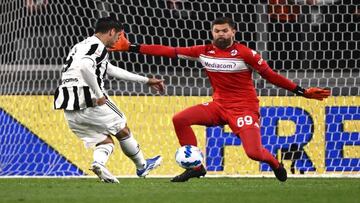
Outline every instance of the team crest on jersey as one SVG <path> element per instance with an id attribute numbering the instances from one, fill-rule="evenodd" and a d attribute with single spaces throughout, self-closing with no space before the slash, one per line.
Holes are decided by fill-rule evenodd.
<path id="1" fill-rule="evenodd" d="M 101 55 L 101 54 L 100 50 L 96 50 L 95 54 L 99 56 Z"/>
<path id="2" fill-rule="evenodd" d="M 257 52 L 253 50 L 251 50 L 251 51 L 254 57 L 257 53 Z"/>
<path id="3" fill-rule="evenodd" d="M 237 55 L 238 51 L 235 49 L 230 52 L 231 56 L 233 56 Z"/>

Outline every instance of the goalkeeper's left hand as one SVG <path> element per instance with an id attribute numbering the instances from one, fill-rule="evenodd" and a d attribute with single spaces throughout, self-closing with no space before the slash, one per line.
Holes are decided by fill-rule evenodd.
<path id="1" fill-rule="evenodd" d="M 108 51 L 128 51 L 131 44 L 126 38 L 124 32 L 121 32 L 119 38 L 112 47 L 108 48 Z"/>
<path id="2" fill-rule="evenodd" d="M 306 89 L 303 96 L 307 98 L 314 99 L 322 101 L 322 100 L 328 98 L 326 97 L 330 96 L 330 90 L 323 89 L 315 87 L 310 88 Z"/>
<path id="3" fill-rule="evenodd" d="M 146 83 L 157 91 L 163 92 L 164 90 L 164 80 L 162 80 L 154 78 L 149 78 L 149 81 Z"/>

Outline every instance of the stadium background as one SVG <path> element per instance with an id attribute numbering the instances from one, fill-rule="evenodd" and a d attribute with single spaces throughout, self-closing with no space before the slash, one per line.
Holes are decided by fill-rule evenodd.
<path id="1" fill-rule="evenodd" d="M 22 175 L 55 176 L 92 174 L 88 169 L 92 155 L 68 129 L 62 112 L 52 110 L 52 95 L 59 82 L 61 67 L 71 46 L 93 33 L 92 28 L 97 18 L 113 14 L 125 23 L 125 30 L 130 41 L 136 43 L 157 43 L 174 46 L 187 46 L 210 42 L 210 22 L 218 16 L 232 17 L 237 23 L 236 39 L 261 53 L 271 67 L 304 87 L 316 86 L 330 88 L 333 96 L 324 102 L 312 101 L 297 97 L 291 93 L 273 86 L 254 74 L 255 83 L 261 102 L 263 144 L 295 174 L 322 176 L 353 175 L 358 176 L 360 168 L 360 109 L 359 88 L 360 84 L 359 69 L 360 44 L 359 27 L 359 0 L 321 1 L 317 4 L 306 1 L 296 1 L 226 0 L 221 3 L 214 1 L 129 1 L 36 1 L 10 0 L 1 2 L 0 89 L 0 176 Z M 147 56 L 131 53 L 112 53 L 111 62 L 127 70 L 147 76 L 163 77 L 168 86 L 164 94 L 157 94 L 143 85 L 110 79 L 106 85 L 117 104 L 128 117 L 130 126 L 147 156 L 158 154 L 164 155 L 164 165 L 151 174 L 158 176 L 172 176 L 182 170 L 176 166 L 173 156 L 178 145 L 171 123 L 172 114 L 186 107 L 210 100 L 211 91 L 209 83 L 199 64 L 195 62 Z M 240 141 L 230 134 L 227 126 L 212 128 L 195 127 L 200 146 L 206 154 L 206 164 L 211 175 L 225 175 L 234 176 L 271 174 L 268 167 L 249 160 L 244 154 Z M 118 146 L 108 164 L 110 169 L 118 176 L 133 176 L 135 171 L 133 164 L 122 154 Z"/>

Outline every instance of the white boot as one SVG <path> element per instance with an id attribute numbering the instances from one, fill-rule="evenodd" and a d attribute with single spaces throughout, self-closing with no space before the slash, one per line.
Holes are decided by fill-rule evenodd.
<path id="1" fill-rule="evenodd" d="M 91 170 L 97 175 L 102 182 L 109 183 L 119 183 L 119 182 L 111 173 L 107 168 L 99 163 L 95 162 L 93 162 L 91 166 Z"/>

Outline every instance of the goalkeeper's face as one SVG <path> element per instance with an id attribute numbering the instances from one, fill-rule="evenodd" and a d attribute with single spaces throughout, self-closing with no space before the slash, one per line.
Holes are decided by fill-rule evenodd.
<path id="1" fill-rule="evenodd" d="M 235 33 L 235 29 L 232 28 L 229 24 L 225 23 L 226 24 L 217 24 L 213 25 L 212 29 L 213 43 L 214 45 L 220 49 L 225 49 L 229 47 L 233 44 Z"/>

